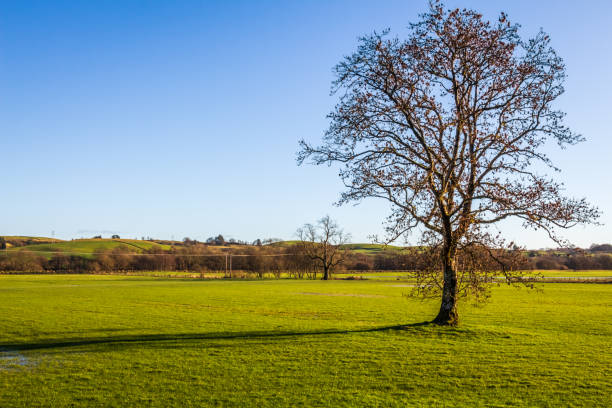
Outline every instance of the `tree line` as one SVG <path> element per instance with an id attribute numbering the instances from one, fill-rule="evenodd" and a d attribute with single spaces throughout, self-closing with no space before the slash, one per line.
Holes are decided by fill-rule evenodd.
<path id="1" fill-rule="evenodd" d="M 21 251 L 7 251 L 0 254 L 0 272 L 58 273 L 107 273 L 149 271 L 181 271 L 197 273 L 234 271 L 235 276 L 261 277 L 268 276 L 281 277 L 281 272 L 297 278 L 323 278 L 325 273 L 324 267 L 312 257 L 308 247 L 297 245 L 240 246 L 221 250 L 212 246 L 200 243 L 166 250 L 156 248 L 141 252 L 132 252 L 125 248 L 103 251 L 87 256 L 59 252 L 50 254 Z M 334 264 L 334 271 L 397 271 L 401 270 L 424 271 L 431 268 L 431 250 L 417 247 L 400 250 L 385 250 L 375 254 L 368 254 L 347 250 L 339 250 L 340 263 Z M 607 253 L 583 250 L 572 252 L 552 251 L 526 252 L 518 259 L 517 268 L 521 270 L 532 269 L 566 269 L 577 270 L 600 269 L 612 270 L 612 256 Z M 474 257 L 481 259 L 477 263 L 481 269 L 500 269 L 486 254 L 478 254 Z"/>

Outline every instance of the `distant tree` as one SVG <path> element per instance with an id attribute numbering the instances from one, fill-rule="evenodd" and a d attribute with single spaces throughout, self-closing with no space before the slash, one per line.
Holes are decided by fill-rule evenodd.
<path id="1" fill-rule="evenodd" d="M 7 248 L 7 244 L 5 239 L 4 237 L 0 237 L 0 249 L 5 249 Z"/>
<path id="2" fill-rule="evenodd" d="M 110 238 L 115 239 L 120 239 L 120 236 L 116 234 L 115 234 Z"/>
<path id="3" fill-rule="evenodd" d="M 612 269 L 612 256 L 610 255 L 602 254 L 602 255 L 595 256 L 598 267 L 598 269 L 603 269 L 608 270 Z"/>
<path id="4" fill-rule="evenodd" d="M 246 264 L 245 270 L 246 268 L 253 273 L 255 273 L 258 278 L 263 278 L 268 266 L 266 263 L 266 258 L 262 256 L 262 252 L 258 249 L 250 247 L 246 250 L 245 255 L 248 255 L 242 258 Z"/>
<path id="5" fill-rule="evenodd" d="M 312 275 L 312 279 L 316 279 L 317 267 L 313 266 L 313 263 L 301 246 L 296 245 L 286 249 L 286 256 L 283 258 L 285 262 L 285 267 L 289 275 L 301 279 L 305 276 Z"/>
<path id="6" fill-rule="evenodd" d="M 254 241 L 253 241 L 252 245 L 257 246 L 262 246 L 262 242 L 261 239 L 257 238 L 259 239 L 257 239 Z"/>
<path id="7" fill-rule="evenodd" d="M 511 24 L 503 12 L 495 23 L 487 22 L 476 10 L 446 10 L 441 2 L 433 0 L 419 22 L 411 24 L 408 39 L 390 38 L 386 31 L 361 38 L 358 49 L 335 67 L 334 92 L 342 92 L 338 105 L 329 116 L 331 123 L 321 146 L 314 146 L 302 141 L 298 164 L 310 159 L 315 164 L 341 164 L 340 175 L 347 189 L 342 195 L 340 204 L 372 197 L 383 198 L 391 203 L 393 210 L 387 221 L 387 240 L 391 241 L 415 230 L 425 230 L 423 244 L 435 249 L 439 267 L 417 283 L 426 293 L 430 287 L 438 288 L 441 304 L 435 323 L 449 325 L 458 324 L 457 302 L 460 296 L 481 293 L 489 279 L 468 278 L 477 272 L 464 270 L 457 260 L 461 252 L 477 247 L 483 256 L 490 247 L 489 258 L 499 260 L 498 267 L 512 284 L 520 279 L 501 259 L 499 249 L 506 247 L 513 253 L 513 244 L 506 244 L 489 227 L 507 218 L 519 218 L 526 228 L 543 230 L 559 242 L 556 229 L 593 222 L 600 213 L 584 200 L 563 197 L 561 183 L 541 175 L 542 165 L 554 168 L 541 147 L 551 139 L 562 146 L 578 143 L 582 139 L 563 124 L 564 113 L 554 108 L 552 103 L 563 93 L 564 63 L 551 47 L 548 35 L 541 32 L 529 40 L 520 39 L 519 26 Z"/>
<path id="8" fill-rule="evenodd" d="M 111 254 L 116 270 L 129 270 L 132 260 L 138 257 L 131 256 L 124 247 L 117 247 L 112 250 Z"/>
<path id="9" fill-rule="evenodd" d="M 341 246 L 349 241 L 350 236 L 343 231 L 328 215 L 319 220 L 314 224 L 306 224 L 296 231 L 300 241 L 296 244 L 300 250 L 323 271 L 323 280 L 330 280 L 333 269 L 343 262 L 345 253 Z"/>
<path id="10" fill-rule="evenodd" d="M 94 239 L 100 239 L 103 237 L 101 235 L 97 235 L 92 238 Z"/>
<path id="11" fill-rule="evenodd" d="M 43 266 L 46 262 L 45 258 L 34 254 L 26 253 L 13 253 L 9 256 L 0 257 L 0 269 L 6 271 L 17 271 L 21 272 L 25 271 L 29 272 L 38 273 L 44 271 Z"/>
<path id="12" fill-rule="evenodd" d="M 592 244 L 590 248 L 591 251 L 596 252 L 611 252 L 612 254 L 612 245 L 610 244 Z"/>
<path id="13" fill-rule="evenodd" d="M 358 262 L 354 264 L 353 265 L 351 269 L 358 271 L 366 271 L 370 269 L 370 267 L 368 263 L 364 262 Z"/>
<path id="14" fill-rule="evenodd" d="M 61 253 L 57 253 L 52 255 L 52 257 L 47 261 L 46 265 L 46 269 L 50 271 L 57 272 L 71 272 L 70 258 L 66 255 Z"/>
<path id="15" fill-rule="evenodd" d="M 263 240 L 262 239 L 262 244 L 265 245 L 266 245 L 278 242 L 282 242 L 282 239 L 278 238 L 268 238 Z"/>
<path id="16" fill-rule="evenodd" d="M 541 257 L 541 258 L 537 260 L 535 265 L 537 269 L 549 270 L 556 269 L 566 269 L 567 267 L 559 262 L 559 260 L 554 258 L 555 257 Z"/>
<path id="17" fill-rule="evenodd" d="M 224 238 L 220 233 L 214 240 L 216 245 L 225 245 L 226 242 Z"/>
<path id="18" fill-rule="evenodd" d="M 107 253 L 103 253 L 101 254 L 96 255 L 95 260 L 99 268 L 99 270 L 106 271 L 110 271 L 114 270 L 115 266 L 114 258 Z"/>
<path id="19" fill-rule="evenodd" d="M 566 264 L 568 268 L 575 270 L 586 270 L 599 269 L 598 263 L 595 257 L 591 256 L 579 255 L 573 255 L 567 259 Z"/>

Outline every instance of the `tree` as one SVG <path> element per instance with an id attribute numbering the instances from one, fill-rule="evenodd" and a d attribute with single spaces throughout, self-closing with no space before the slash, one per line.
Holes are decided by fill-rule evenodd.
<path id="1" fill-rule="evenodd" d="M 350 237 L 328 215 L 318 220 L 315 225 L 311 224 L 306 224 L 297 230 L 297 234 L 299 238 L 298 247 L 298 251 L 317 264 L 323 271 L 323 280 L 330 280 L 333 269 L 343 262 L 344 258 L 344 252 L 341 246 L 349 241 Z"/>
<path id="2" fill-rule="evenodd" d="M 361 38 L 358 50 L 336 65 L 333 92 L 340 95 L 338 104 L 328 117 L 331 123 L 320 146 L 313 146 L 301 140 L 298 165 L 309 159 L 314 164 L 341 164 L 340 175 L 347 189 L 341 194 L 340 204 L 370 197 L 382 198 L 392 203 L 392 212 L 386 220 L 387 240 L 391 241 L 417 229 L 423 231 L 426 244 L 436 249 L 441 268 L 434 274 L 440 278 L 441 306 L 434 323 L 454 325 L 458 323 L 457 302 L 459 295 L 482 290 L 483 279 L 464 279 L 457 262 L 458 253 L 478 245 L 484 249 L 498 248 L 488 254 L 507 275 L 509 282 L 517 281 L 499 257 L 503 241 L 489 230 L 493 224 L 508 218 L 519 218 L 526 228 L 546 231 L 551 238 L 559 241 L 558 229 L 595 221 L 600 212 L 584 200 L 563 197 L 561 184 L 537 171 L 543 168 L 556 169 L 541 147 L 551 139 L 563 147 L 583 140 L 563 124 L 564 113 L 554 108 L 553 103 L 563 92 L 565 73 L 563 61 L 550 46 L 549 37 L 541 31 L 528 41 L 520 38 L 517 25 L 511 23 L 503 12 L 493 24 L 473 10 L 446 10 L 440 2 L 434 0 L 419 22 L 410 25 L 406 40 L 390 37 L 388 30 Z"/>
<path id="3" fill-rule="evenodd" d="M 610 244 L 599 244 L 601 245 L 596 244 L 592 244 L 589 249 L 593 252 L 612 252 L 612 245 Z"/>

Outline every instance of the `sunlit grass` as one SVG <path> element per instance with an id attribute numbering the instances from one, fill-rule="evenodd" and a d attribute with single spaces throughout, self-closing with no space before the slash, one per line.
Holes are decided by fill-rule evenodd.
<path id="1" fill-rule="evenodd" d="M 612 270 L 527 270 L 520 274 L 523 276 L 540 276 L 544 278 L 565 277 L 587 278 L 594 277 L 612 277 Z M 365 272 L 361 271 L 345 271 L 333 275 L 338 278 L 357 277 L 366 279 L 389 280 L 404 280 L 414 277 L 414 272 L 406 271 L 369 271 Z"/>
<path id="2" fill-rule="evenodd" d="M 139 252 L 156 248 L 166 250 L 170 249 L 170 245 L 163 245 L 148 241 L 123 239 L 79 239 L 79 240 L 56 242 L 57 243 L 34 244 L 21 247 L 10 248 L 10 252 L 17 251 L 37 252 L 44 256 L 49 257 L 56 253 L 65 253 L 68 255 L 75 254 L 87 257 L 95 253 L 110 251 L 117 248 L 121 248 L 130 252 Z"/>
<path id="3" fill-rule="evenodd" d="M 108 276 L 72 276 L 0 276 L 0 349 L 0 406 L 203 406 L 311 406 L 510 406 L 605 406 L 608 401 L 612 370 L 612 323 L 609 312 L 612 301 L 612 286 L 596 284 L 543 284 L 543 291 L 519 290 L 503 286 L 494 289 L 492 302 L 483 307 L 462 304 L 462 327 L 455 329 L 418 325 L 434 316 L 439 302 L 405 298 L 408 289 L 399 281 L 307 281 L 285 280 L 241 281 L 210 281 Z"/>

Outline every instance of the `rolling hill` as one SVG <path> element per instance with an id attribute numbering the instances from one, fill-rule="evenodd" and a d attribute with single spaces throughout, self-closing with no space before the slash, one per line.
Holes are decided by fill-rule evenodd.
<path id="1" fill-rule="evenodd" d="M 355 253 L 360 253 L 368 255 L 372 255 L 383 252 L 402 251 L 405 247 L 390 245 L 377 244 L 359 243 L 350 243 L 342 245 L 342 248 L 349 250 Z M 296 244 L 300 241 L 292 240 L 290 241 L 283 241 L 277 242 L 270 244 L 271 246 L 284 247 L 289 247 Z"/>
<path id="2" fill-rule="evenodd" d="M 75 240 L 67 241 L 56 240 L 57 242 L 36 243 L 19 247 L 14 247 L 7 249 L 10 251 L 24 252 L 23 251 L 39 253 L 44 256 L 50 256 L 57 253 L 64 253 L 67 255 L 91 256 L 95 253 L 112 251 L 117 248 L 121 248 L 128 252 L 141 252 L 150 250 L 156 248 L 164 250 L 170 249 L 170 245 L 163 245 L 148 241 L 124 239 L 79 239 Z"/>

